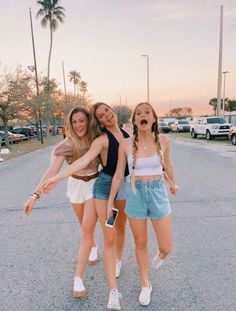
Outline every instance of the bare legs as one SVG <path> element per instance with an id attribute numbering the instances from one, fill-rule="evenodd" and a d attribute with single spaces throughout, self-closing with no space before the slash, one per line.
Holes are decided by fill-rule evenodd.
<path id="1" fill-rule="evenodd" d="M 79 250 L 79 258 L 75 275 L 76 276 L 80 277 L 82 280 L 86 266 L 88 262 L 89 255 L 92 247 L 96 245 L 96 243 L 94 239 L 94 232 L 97 220 L 97 215 L 96 210 L 94 204 L 94 199 L 92 198 L 85 202 L 84 206 L 84 210 L 83 217 L 81 225 L 81 242 Z"/>
<path id="2" fill-rule="evenodd" d="M 141 281 L 143 287 L 149 287 L 148 267 L 147 240 L 147 219 L 139 219 L 129 218 L 129 221 L 134 238 L 135 243 L 135 247 L 136 257 L 140 272 Z M 168 255 L 172 248 L 172 220 L 170 215 L 160 220 L 152 219 L 152 223 L 158 244 L 159 252 L 162 259 Z"/>
<path id="3" fill-rule="evenodd" d="M 119 209 L 119 215 L 116 221 L 115 227 L 116 241 L 116 259 L 121 260 L 125 242 L 126 227 L 127 217 L 124 211 L 125 206 L 126 202 L 125 200 L 117 200 L 119 201 L 115 201 L 114 206 Z"/>
<path id="4" fill-rule="evenodd" d="M 107 274 L 109 290 L 116 289 L 117 287 L 115 275 L 116 256 L 115 249 L 115 229 L 113 228 L 106 227 L 105 225 L 107 213 L 107 202 L 108 201 L 104 200 L 95 199 L 95 204 L 100 224 L 103 232 L 104 242 L 104 261 L 105 269 Z"/>
<path id="5" fill-rule="evenodd" d="M 147 219 L 139 219 L 129 218 L 129 221 L 130 225 L 133 235 L 135 243 L 135 252 L 138 265 L 140 271 L 140 275 L 143 288 L 144 287 L 148 287 L 149 283 L 148 276 L 148 264 L 147 243 Z"/>
<path id="6" fill-rule="evenodd" d="M 96 210 L 94 204 L 94 199 L 92 198 L 88 200 L 83 204 L 72 204 L 73 207 L 79 222 L 81 226 L 80 228 L 81 234 L 81 242 L 78 254 L 79 258 L 76 270 L 75 276 L 79 276 L 82 280 L 86 266 L 88 262 L 89 255 L 92 247 L 97 245 L 96 244 L 94 237 L 94 232 L 97 220 L 97 215 Z"/>
<path id="7" fill-rule="evenodd" d="M 161 259 L 162 259 L 166 258 L 171 251 L 173 246 L 172 235 L 172 217 L 169 215 L 164 218 L 165 219 L 160 220 L 152 219 L 152 224 L 155 232 L 156 238 L 159 248 L 159 255 Z"/>

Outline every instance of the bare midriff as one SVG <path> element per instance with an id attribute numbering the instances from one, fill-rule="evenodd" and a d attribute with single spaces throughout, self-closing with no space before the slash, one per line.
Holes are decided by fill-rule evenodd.
<path id="1" fill-rule="evenodd" d="M 135 181 L 141 180 L 142 181 L 148 181 L 146 182 L 159 179 L 163 178 L 163 175 L 149 175 L 147 176 L 135 176 Z"/>

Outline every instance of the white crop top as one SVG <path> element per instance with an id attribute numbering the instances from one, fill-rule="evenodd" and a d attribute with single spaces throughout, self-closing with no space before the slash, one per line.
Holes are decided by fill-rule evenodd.
<path id="1" fill-rule="evenodd" d="M 162 175 L 163 173 L 163 169 L 162 165 L 160 161 L 160 157 L 157 155 L 149 157 L 147 157 L 137 158 L 136 163 L 135 171 L 134 175 L 137 176 L 143 176 Z M 128 161 L 129 171 L 131 175 L 133 163 L 133 157 L 130 153 L 128 156 Z"/>

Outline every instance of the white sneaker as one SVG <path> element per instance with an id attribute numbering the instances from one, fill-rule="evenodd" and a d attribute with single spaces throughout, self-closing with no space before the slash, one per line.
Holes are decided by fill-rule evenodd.
<path id="1" fill-rule="evenodd" d="M 122 266 L 121 260 L 116 260 L 116 270 L 115 275 L 117 279 L 120 275 L 121 267 L 121 264 Z"/>
<path id="2" fill-rule="evenodd" d="M 98 244 L 96 247 L 92 247 L 90 253 L 89 257 L 88 264 L 92 265 L 97 263 L 98 259 L 98 253 L 97 255 L 98 249 Z"/>
<path id="3" fill-rule="evenodd" d="M 139 296 L 139 301 L 140 305 L 146 306 L 149 305 L 151 298 L 152 286 L 150 282 L 148 287 L 143 287 L 141 288 L 141 292 Z"/>
<path id="4" fill-rule="evenodd" d="M 165 259 L 161 259 L 159 255 L 159 253 L 157 253 L 153 259 L 152 263 L 154 268 L 158 269 L 162 264 L 163 263 Z"/>
<path id="5" fill-rule="evenodd" d="M 107 309 L 112 310 L 120 310 L 121 308 L 120 302 L 119 300 L 122 296 L 118 291 L 117 289 L 112 289 L 109 294 L 109 299 L 107 305 Z"/>
<path id="6" fill-rule="evenodd" d="M 76 297 L 84 297 L 86 294 L 86 290 L 83 284 L 83 282 L 81 278 L 79 277 L 75 277 L 74 279 L 73 292 L 73 296 Z"/>

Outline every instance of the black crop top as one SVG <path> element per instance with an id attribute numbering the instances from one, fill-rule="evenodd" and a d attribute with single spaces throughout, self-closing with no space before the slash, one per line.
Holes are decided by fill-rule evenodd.
<path id="1" fill-rule="evenodd" d="M 108 175 L 113 176 L 114 176 L 115 173 L 118 160 L 118 155 L 119 143 L 116 139 L 113 134 L 106 129 L 105 128 L 105 132 L 107 135 L 109 143 L 108 150 L 107 161 L 107 165 L 103 167 L 102 172 L 103 172 Z M 128 138 L 129 136 L 129 134 L 121 128 L 120 129 L 122 132 L 124 138 Z M 126 164 L 125 171 L 125 175 L 123 176 L 127 176 L 129 175 L 129 171 L 127 163 Z"/>

